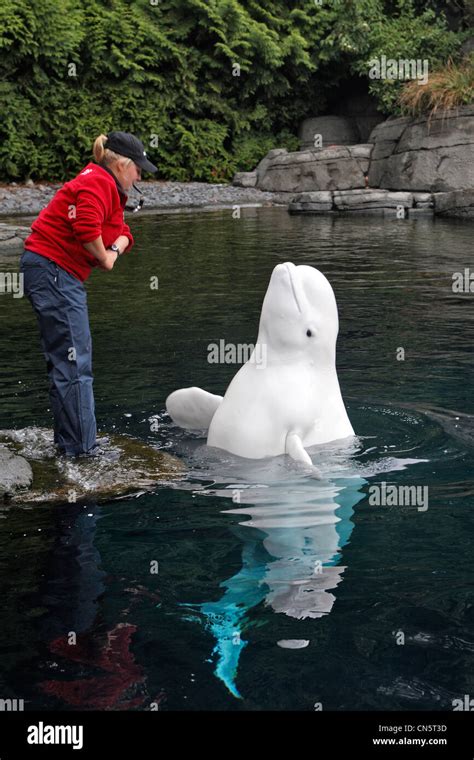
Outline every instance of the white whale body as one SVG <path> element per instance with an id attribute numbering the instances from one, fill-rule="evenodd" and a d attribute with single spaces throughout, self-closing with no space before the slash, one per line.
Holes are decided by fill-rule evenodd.
<path id="1" fill-rule="evenodd" d="M 178 426 L 191 430 L 208 430 L 207 444 L 242 457 L 256 459 L 287 454 L 297 461 L 310 465 L 311 459 L 305 448 L 354 435 L 341 395 L 335 363 L 338 328 L 338 312 L 333 290 L 325 276 L 314 267 L 287 262 L 274 268 L 262 307 L 257 343 L 248 361 L 239 369 L 222 397 L 194 387 L 181 389 L 170 394 L 166 401 L 167 412 Z"/>

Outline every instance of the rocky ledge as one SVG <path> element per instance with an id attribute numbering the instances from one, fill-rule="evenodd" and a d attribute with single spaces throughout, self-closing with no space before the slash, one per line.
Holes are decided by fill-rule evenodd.
<path id="1" fill-rule="evenodd" d="M 70 458 L 56 456 L 52 431 L 41 428 L 29 428 L 24 430 L 0 430 L 0 499 L 4 505 L 85 501 L 103 502 L 128 495 L 135 495 L 152 490 L 158 485 L 181 479 L 184 471 L 183 463 L 175 457 L 131 437 L 115 435 L 101 445 L 102 452 L 98 457 Z"/>
<path id="2" fill-rule="evenodd" d="M 201 182 L 181 182 L 145 181 L 137 183 L 145 198 L 144 209 L 169 210 L 183 208 L 214 208 L 238 205 L 271 205 L 287 202 L 286 196 L 279 197 L 278 193 L 265 191 L 252 187 L 238 187 L 231 184 L 213 184 Z M 49 202 L 61 184 L 35 184 L 30 181 L 24 184 L 13 184 L 0 186 L 0 215 L 6 216 L 21 215 L 37 215 Z"/>
<path id="3" fill-rule="evenodd" d="M 362 214 L 385 215 L 400 218 L 432 217 L 435 211 L 435 203 L 434 196 L 429 193 L 393 192 L 387 190 L 366 188 L 362 189 L 312 192 L 301 193 L 295 196 L 289 206 L 290 213 L 296 213 L 323 214 L 327 213 L 350 214 Z"/>
<path id="4" fill-rule="evenodd" d="M 23 247 L 23 242 L 30 232 L 30 228 L 26 226 L 7 223 L 0 223 L 0 251 L 3 253 L 8 253 L 9 251 L 16 252 Z"/>

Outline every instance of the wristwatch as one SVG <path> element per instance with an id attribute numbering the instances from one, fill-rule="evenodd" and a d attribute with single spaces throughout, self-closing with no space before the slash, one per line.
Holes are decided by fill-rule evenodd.
<path id="1" fill-rule="evenodd" d="M 115 243 L 110 246 L 110 250 L 111 250 L 117 253 L 117 256 L 120 256 L 121 254 L 121 252 L 118 246 Z"/>

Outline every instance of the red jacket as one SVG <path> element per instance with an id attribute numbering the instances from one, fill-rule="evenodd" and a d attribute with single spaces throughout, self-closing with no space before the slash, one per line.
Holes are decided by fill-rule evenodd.
<path id="1" fill-rule="evenodd" d="M 129 227 L 124 221 L 124 208 L 127 198 L 118 188 L 115 179 L 108 170 L 94 163 L 89 163 L 75 178 L 65 183 L 56 193 L 31 226 L 33 232 L 25 239 L 25 248 L 50 259 L 81 281 L 85 281 L 98 263 L 97 259 L 85 249 L 83 244 L 90 242 L 102 236 L 106 249 L 121 235 L 127 236 L 130 242 L 126 252 L 129 251 L 134 241 Z"/>

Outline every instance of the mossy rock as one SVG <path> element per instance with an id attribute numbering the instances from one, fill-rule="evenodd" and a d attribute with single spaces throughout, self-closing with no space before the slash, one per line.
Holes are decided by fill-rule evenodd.
<path id="1" fill-rule="evenodd" d="M 125 496 L 153 490 L 157 485 L 181 479 L 184 473 L 184 466 L 179 459 L 137 439 L 123 435 L 111 435 L 107 443 L 102 444 L 103 453 L 96 457 L 69 458 L 55 455 L 52 431 L 42 428 L 30 428 L 23 430 L 0 430 L 0 441 L 13 454 L 23 458 L 31 467 L 33 476 L 31 488 L 18 488 L 5 495 L 6 502 L 20 504 L 92 500 L 96 502 L 107 501 Z"/>

